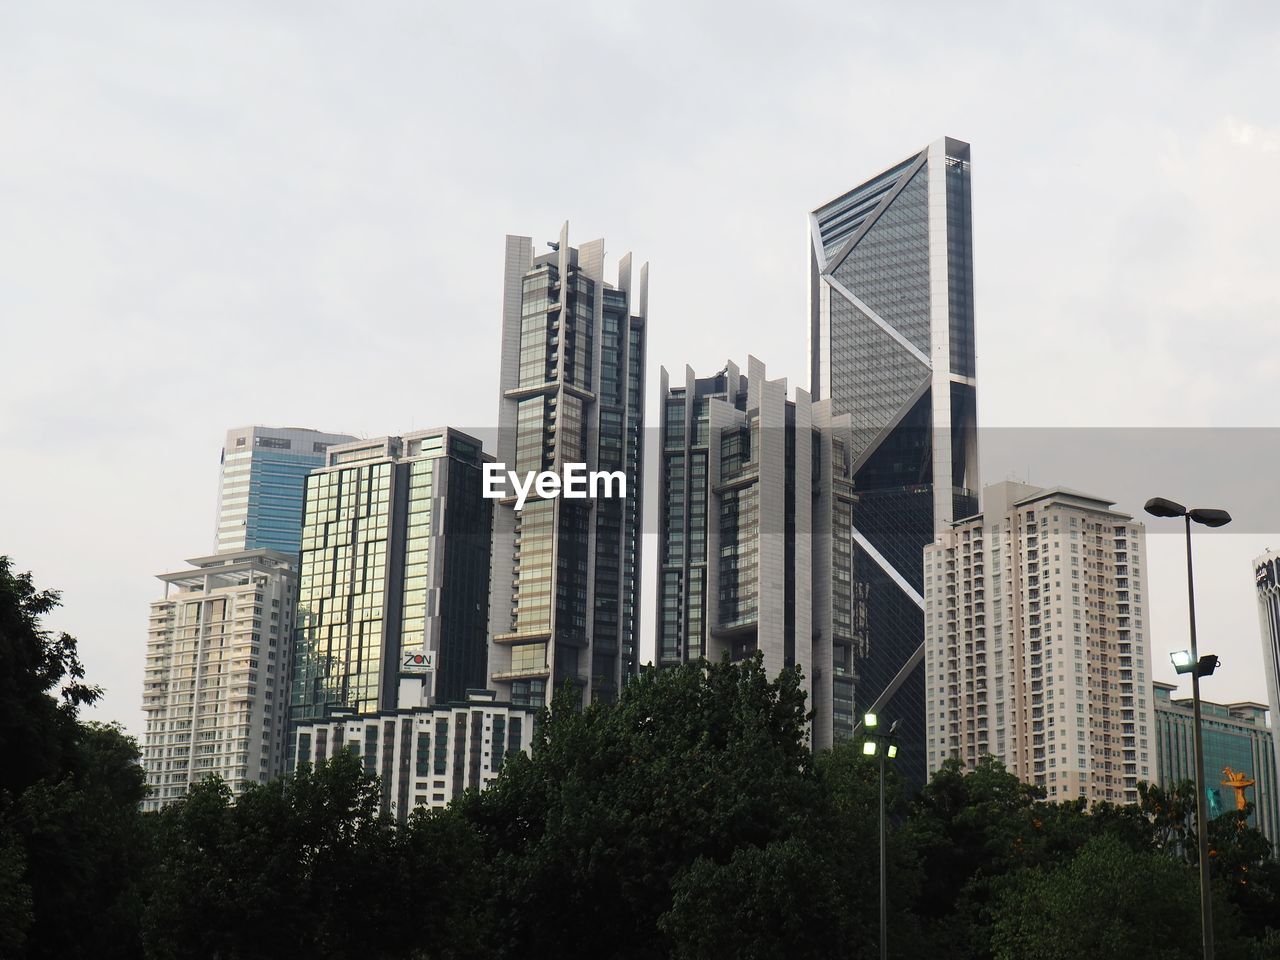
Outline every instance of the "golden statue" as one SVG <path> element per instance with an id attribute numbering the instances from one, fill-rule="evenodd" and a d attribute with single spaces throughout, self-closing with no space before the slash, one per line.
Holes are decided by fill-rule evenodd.
<path id="1" fill-rule="evenodd" d="M 1246 789 L 1255 785 L 1255 780 L 1249 778 L 1248 774 L 1234 771 L 1229 766 L 1224 768 L 1222 772 L 1225 778 L 1222 782 L 1222 786 L 1228 786 L 1236 791 L 1236 809 L 1242 811 L 1246 808 L 1247 801 L 1245 794 Z"/>

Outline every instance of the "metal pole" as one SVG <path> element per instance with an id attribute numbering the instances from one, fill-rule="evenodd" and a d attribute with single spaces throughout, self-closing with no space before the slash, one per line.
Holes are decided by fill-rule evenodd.
<path id="1" fill-rule="evenodd" d="M 880 927 L 879 943 L 881 960 L 887 960 L 887 877 L 886 854 L 886 814 L 885 793 L 887 740 L 881 740 L 879 746 L 879 799 L 880 909 L 879 913 Z"/>
<path id="2" fill-rule="evenodd" d="M 1191 519 L 1188 514 L 1185 518 L 1190 635 L 1190 652 L 1193 663 L 1192 678 L 1195 777 L 1201 905 L 1203 960 L 1214 960 L 1214 934 L 1213 930 L 1206 793 L 1203 765 L 1204 761 L 1201 722 L 1201 704 L 1199 684 L 1199 659 L 1197 643 L 1191 541 Z"/>

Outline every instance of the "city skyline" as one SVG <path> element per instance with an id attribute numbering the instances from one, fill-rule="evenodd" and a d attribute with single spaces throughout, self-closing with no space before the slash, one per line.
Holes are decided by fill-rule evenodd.
<path id="1" fill-rule="evenodd" d="M 830 112 L 792 108 L 854 75 L 808 63 L 804 18 L 779 30 L 751 13 L 724 39 L 695 11 L 664 39 L 642 17 L 592 23 L 617 31 L 592 60 L 602 70 L 637 37 L 678 60 L 647 101 L 625 82 L 592 103 L 631 99 L 656 132 L 603 177 L 532 148 L 504 153 L 487 134 L 461 132 L 463 114 L 413 95 L 456 59 L 418 68 L 411 42 L 382 58 L 406 80 L 377 112 L 358 117 L 329 82 L 323 58 L 289 47 L 294 78 L 261 101 L 254 83 L 276 74 L 271 56 L 231 41 L 253 17 L 246 11 L 214 15 L 205 65 L 183 64 L 182 17 L 154 22 L 133 37 L 88 8 L 79 23 L 28 13 L 37 43 L 72 38 L 87 55 L 50 76 L 22 57 L 8 59 L 6 88 L 43 109 L 20 111 L 4 180 L 13 215 L 2 229 L 15 281 L 0 298 L 5 315 L 26 318 L 10 342 L 25 358 L 0 424 L 0 443 L 22 468 L 0 481 L 6 499 L 24 508 L 4 521 L 4 552 L 66 598 L 51 626 L 73 632 L 108 697 L 92 715 L 141 728 L 139 686 L 151 577 L 207 543 L 219 437 L 235 424 L 304 424 L 373 437 L 443 422 L 475 427 L 492 417 L 499 304 L 493 281 L 506 231 L 569 219 L 581 236 L 613 236 L 655 262 L 647 415 L 653 417 L 657 366 L 717 369 L 726 354 L 763 356 L 773 375 L 804 383 L 805 268 L 796 251 L 805 210 L 944 132 L 976 143 L 975 268 L 984 427 L 1114 425 L 1153 426 L 1274 426 L 1267 390 L 1280 365 L 1266 333 L 1276 299 L 1263 280 L 1277 247 L 1269 226 L 1280 204 L 1272 178 L 1280 131 L 1258 83 L 1239 83 L 1275 45 L 1274 29 L 1238 38 L 1208 9 L 1154 29 L 1146 19 L 1031 13 L 1004 28 L 1020 41 L 1005 51 L 947 18 L 910 42 L 888 15 L 873 20 L 895 60 L 873 51 L 856 72 L 894 86 L 903 101 L 863 105 L 854 130 L 833 129 Z M 1196 541 L 1201 628 L 1225 663 L 1205 693 L 1220 701 L 1260 699 L 1261 654 L 1248 563 L 1280 537 L 1269 515 L 1241 511 L 1232 485 L 1161 471 L 1117 504 L 1133 514 L 1151 494 L 1231 508 L 1237 524 Z M 1149 526 L 1154 675 L 1170 679 L 1165 652 L 1185 642 L 1178 539 Z M 984 478 L 1031 471 L 1031 480 L 1122 493 L 1106 472 L 1082 476 L 984 444 Z M 944 42 L 985 57 L 948 104 L 924 95 L 941 74 L 927 64 Z M 769 37 L 762 76 L 728 92 L 694 66 L 693 50 L 731 74 Z M 228 341 L 259 342 L 224 369 L 191 351 L 220 323 Z M 485 116 L 541 147 L 553 142 L 504 101 Z M 304 28 L 325 50 L 344 50 L 342 24 L 321 20 Z M 452 136 L 483 161 L 464 171 L 440 147 Z M 1115 177 L 1115 156 L 1147 157 L 1141 180 Z M 1218 338 L 1183 346 L 1201 315 L 1215 316 Z M 1219 56 L 1206 76 L 1182 66 L 1191 47 Z M 701 131 L 698 112 L 719 94 L 720 133 Z M 820 131 L 838 141 L 814 155 L 793 146 Z M 476 74 L 492 93 L 500 66 L 484 52 Z M 235 58 L 244 56 L 243 80 L 211 93 Z M 100 76 L 117 82 L 78 101 L 83 85 Z M 1092 65 L 1112 56 L 1111 82 L 1093 78 Z M 1118 50 L 1133 50 L 1143 70 L 1121 67 Z M 1078 390 L 1083 366 L 1105 390 Z M 356 82 L 361 93 L 390 79 L 382 73 Z M 396 383 L 384 371 L 401 364 L 415 374 Z M 168 102 L 139 93 L 145 85 L 170 91 Z M 320 114 L 295 107 L 332 97 Z M 545 37 L 532 22 L 503 27 Z M 1008 124 L 1008 112 L 1028 111 L 1026 123 Z M 754 163 L 732 162 L 749 143 Z M 196 107 L 174 123 L 173 105 Z M 415 20 L 405 38 L 427 36 Z"/>

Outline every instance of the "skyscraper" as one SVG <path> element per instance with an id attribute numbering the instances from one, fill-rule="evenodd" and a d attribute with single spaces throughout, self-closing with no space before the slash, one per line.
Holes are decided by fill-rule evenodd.
<path id="1" fill-rule="evenodd" d="M 1047 489 L 1005 481 L 983 489 L 984 513 L 955 522 L 924 553 L 926 633 L 925 659 L 929 772 L 954 755 L 971 769 L 984 754 L 997 756 L 1023 781 L 1045 787 L 1050 800 L 1084 797 L 1091 801 L 1138 802 L 1138 782 L 1156 779 L 1156 749 L 1150 681 L 1150 643 L 1146 623 L 1144 527 L 1104 499 L 1062 488 Z"/>
<path id="2" fill-rule="evenodd" d="M 508 235 L 506 243 L 497 460 L 516 472 L 562 471 L 565 464 L 582 463 L 590 470 L 622 471 L 626 477 L 626 497 L 574 500 L 533 496 L 518 511 L 514 499 L 498 501 L 494 522 L 493 573 L 489 613 L 492 644 L 490 655 L 491 679 L 501 698 L 519 704 L 543 704 L 553 689 L 568 679 L 581 690 L 584 701 L 615 698 L 623 681 L 636 671 L 640 556 L 639 511 L 642 463 L 647 264 L 633 289 L 630 253 L 620 258 L 616 285 L 604 281 L 604 240 L 569 247 L 567 223 L 548 252 L 536 255 L 531 238 Z"/>
<path id="3" fill-rule="evenodd" d="M 348 435 L 324 433 L 308 429 L 253 426 L 228 430 L 221 458 L 218 513 L 215 552 L 238 551 L 266 548 L 296 556 L 299 549 L 305 479 L 310 471 L 325 464 L 325 452 L 329 446 L 357 439 Z"/>
<path id="4" fill-rule="evenodd" d="M 459 431 L 447 428 L 334 446 L 327 451 L 327 465 L 307 477 L 290 714 L 294 724 L 325 719 L 335 708 L 363 714 L 396 709 L 405 693 L 401 677 L 406 674 L 423 694 L 412 696 L 413 704 L 464 701 L 468 690 L 485 686 L 488 583 L 492 502 L 482 496 L 482 464 L 491 458 L 482 452 L 480 441 Z"/>
<path id="5" fill-rule="evenodd" d="M 898 767 L 909 780 L 924 781 L 924 739 L 922 550 L 954 519 L 976 512 L 977 456 L 969 145 L 946 137 L 816 209 L 810 216 L 810 351 L 812 396 L 833 401 L 833 412 L 851 415 L 854 435 L 853 457 L 858 507 L 854 536 L 858 575 L 867 592 L 868 646 L 856 666 L 857 712 L 873 711 L 903 722 Z"/>
<path id="6" fill-rule="evenodd" d="M 812 743 L 821 748 L 853 733 L 852 662 L 862 635 L 862 604 L 855 602 L 851 532 L 853 515 L 849 417 L 831 418 L 829 401 L 812 404 L 804 390 L 788 401 L 786 380 L 766 380 L 764 364 L 750 357 L 746 376 L 732 362 L 712 377 L 699 378 L 687 367 L 683 387 L 671 387 L 666 369 L 661 372 L 662 401 L 656 654 L 660 666 L 760 653 L 770 675 L 790 666 L 801 666 L 814 713 Z"/>
<path id="7" fill-rule="evenodd" d="M 186 795 L 189 785 L 218 774 L 238 796 L 249 783 L 265 781 L 283 772 L 285 762 L 290 644 L 297 578 L 295 556 L 268 550 L 252 550 L 191 559 L 191 569 L 160 575 L 166 595 L 151 605 L 145 669 L 143 708 L 146 714 L 143 759 L 149 793 L 143 807 L 154 811 Z"/>
<path id="8" fill-rule="evenodd" d="M 1280 767 L 1280 553 L 1268 550 L 1253 561 L 1257 594 L 1264 667 L 1271 715 L 1277 766 Z"/>

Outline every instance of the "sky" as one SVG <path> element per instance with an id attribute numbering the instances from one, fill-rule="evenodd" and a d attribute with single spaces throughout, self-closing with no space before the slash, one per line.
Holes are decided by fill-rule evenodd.
<path id="1" fill-rule="evenodd" d="M 1276 506 L 1280 293 L 1280 9 L 1272 3 L 666 3 L 553 4 L 48 2 L 0 7 L 0 554 L 64 597 L 48 626 L 76 634 L 90 677 L 107 691 L 91 715 L 142 732 L 141 691 L 148 604 L 162 593 L 154 576 L 212 548 L 220 447 L 226 428 L 259 422 L 376 436 L 441 424 L 483 428 L 496 420 L 503 239 L 509 233 L 551 240 L 567 219 L 573 244 L 605 236 L 609 264 L 626 251 L 651 264 L 648 403 L 655 410 L 659 365 L 709 374 L 752 353 L 799 388 L 807 385 L 807 211 L 946 134 L 972 143 L 979 411 L 984 481 L 1015 477 L 1103 494 L 1131 513 L 1150 495 L 1234 510 L 1236 523 L 1195 543 L 1201 647 L 1224 660 L 1204 696 L 1221 701 L 1266 698 L 1250 559 L 1280 539 Z M 1186 644 L 1185 570 L 1177 522 L 1152 520 L 1148 548 L 1154 675 L 1172 680 L 1167 653 Z"/>

